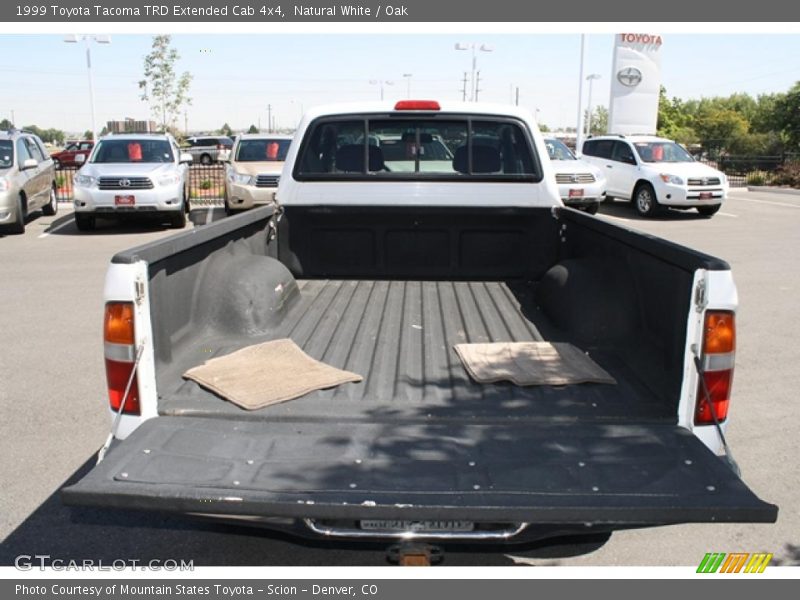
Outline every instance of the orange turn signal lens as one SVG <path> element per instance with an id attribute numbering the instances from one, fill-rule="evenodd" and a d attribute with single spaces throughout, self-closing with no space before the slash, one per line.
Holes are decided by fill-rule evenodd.
<path id="1" fill-rule="evenodd" d="M 104 322 L 104 338 L 106 342 L 131 345 L 135 344 L 134 327 L 134 315 L 133 304 L 129 302 L 111 302 L 106 304 Z"/>
<path id="2" fill-rule="evenodd" d="M 704 354 L 730 353 L 735 351 L 735 316 L 733 312 L 729 311 L 708 311 L 705 318 L 704 335 Z"/>

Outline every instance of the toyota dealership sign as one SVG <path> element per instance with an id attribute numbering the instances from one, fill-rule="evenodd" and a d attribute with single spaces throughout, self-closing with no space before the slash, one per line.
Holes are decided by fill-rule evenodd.
<path id="1" fill-rule="evenodd" d="M 608 132 L 623 134 L 651 134 L 656 132 L 659 92 L 661 83 L 660 64 L 660 52 L 663 42 L 661 35 L 649 33 L 623 33 L 616 36 L 612 69 Z"/>

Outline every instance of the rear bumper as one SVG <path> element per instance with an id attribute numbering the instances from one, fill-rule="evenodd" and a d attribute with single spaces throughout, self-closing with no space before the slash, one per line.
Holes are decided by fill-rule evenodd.
<path id="1" fill-rule="evenodd" d="M 690 432 L 670 424 L 601 425 L 595 424 L 542 425 L 451 425 L 343 423 L 339 424 L 253 422 L 183 417 L 159 417 L 146 422 L 116 448 L 79 483 L 61 491 L 67 504 L 157 510 L 255 522 L 278 518 L 359 524 L 360 519 L 469 521 L 479 523 L 524 523 L 558 530 L 613 529 L 692 522 L 775 522 L 778 508 L 762 501 Z"/>

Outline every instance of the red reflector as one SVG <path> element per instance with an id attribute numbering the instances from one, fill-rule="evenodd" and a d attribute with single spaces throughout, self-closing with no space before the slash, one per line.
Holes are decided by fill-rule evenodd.
<path id="1" fill-rule="evenodd" d="M 118 412 L 123 399 L 127 384 L 135 363 L 120 362 L 105 358 L 106 372 L 110 406 L 113 410 Z M 140 415 L 140 408 L 137 382 L 135 376 L 134 378 L 123 410 L 123 414 L 129 414 Z"/>
<path id="2" fill-rule="evenodd" d="M 714 420 L 711 414 L 711 407 L 715 412 L 718 422 L 723 422 L 727 417 L 734 370 L 730 370 L 705 372 L 704 377 L 711 401 L 710 408 L 701 382 L 698 384 L 697 399 L 698 397 L 695 419 L 695 425 L 706 425 L 713 424 Z"/>
<path id="3" fill-rule="evenodd" d="M 440 105 L 438 101 L 428 100 L 401 100 L 396 103 L 394 109 L 399 111 L 400 110 L 440 110 Z"/>

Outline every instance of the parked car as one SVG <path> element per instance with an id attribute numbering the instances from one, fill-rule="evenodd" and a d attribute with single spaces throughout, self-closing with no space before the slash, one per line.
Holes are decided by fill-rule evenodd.
<path id="1" fill-rule="evenodd" d="M 544 138 L 550 160 L 553 166 L 561 200 L 565 205 L 579 209 L 592 214 L 597 212 L 600 202 L 605 201 L 606 189 L 606 180 L 602 171 L 582 160 L 579 160 L 565 144 L 556 138 Z"/>
<path id="2" fill-rule="evenodd" d="M 196 136 L 185 139 L 184 151 L 192 155 L 194 161 L 203 165 L 210 165 L 221 160 L 225 155 L 225 153 L 230 151 L 233 145 L 233 141 L 230 137 L 224 136 Z"/>
<path id="3" fill-rule="evenodd" d="M 85 162 L 94 146 L 94 142 L 90 140 L 73 142 L 69 143 L 63 150 L 51 154 L 56 169 L 64 167 L 78 167 L 82 164 L 75 161 L 76 156 L 80 155 L 84 156 L 83 161 Z"/>
<path id="4" fill-rule="evenodd" d="M 226 169 L 224 199 L 225 212 L 229 215 L 235 212 L 273 201 L 292 136 L 271 134 L 243 134 L 238 136 L 228 158 L 222 158 L 226 163 Z"/>
<path id="5" fill-rule="evenodd" d="M 55 168 L 39 137 L 26 131 L 11 130 L 0 132 L 0 232 L 9 233 L 24 233 L 27 214 L 39 208 L 44 215 L 52 216 L 56 214 L 58 208 L 55 178 Z"/>
<path id="6" fill-rule="evenodd" d="M 710 217 L 719 210 L 728 193 L 729 185 L 724 173 L 696 161 L 687 150 L 672 140 L 651 136 L 604 135 L 586 140 L 583 145 L 581 158 L 606 172 L 608 198 L 616 198 L 632 201 L 635 209 L 642 216 L 653 216 L 662 207 L 685 210 L 695 208 L 701 215 Z"/>
<path id="7" fill-rule="evenodd" d="M 74 216 L 78 229 L 84 231 L 93 229 L 97 216 L 123 218 L 135 215 L 169 219 L 173 227 L 180 228 L 185 227 L 189 208 L 188 179 L 188 167 L 193 158 L 187 153 L 181 153 L 174 139 L 170 135 L 127 134 L 106 136 L 100 139 L 89 160 L 79 169 L 74 178 Z"/>
<path id="8" fill-rule="evenodd" d="M 544 141 L 530 112 L 507 105 L 404 100 L 397 103 L 364 103 L 314 108 L 305 113 L 287 155 L 276 203 L 114 255 L 106 276 L 104 329 L 111 436 L 93 469 L 61 492 L 69 504 L 164 511 L 266 527 L 330 541 L 504 544 L 679 523 L 776 522 L 778 508 L 758 498 L 725 460 L 724 430 L 730 419 L 737 295 L 729 265 L 723 260 L 563 207 Z M 363 377 L 363 381 L 311 392 L 292 400 L 246 410 L 215 393 L 231 383 L 240 390 L 254 372 L 278 385 L 305 379 L 305 372 L 244 362 L 204 387 L 184 378 L 188 369 L 217 362 L 223 354 L 288 337 L 311 357 Z M 498 372 L 517 369 L 509 343 L 568 342 L 612 376 L 614 382 L 523 386 L 507 381 L 479 383 L 462 365 L 455 344 L 497 343 L 506 348 L 493 359 Z M 382 150 L 369 141 L 372 135 L 432 134 L 454 142 L 452 161 L 387 172 Z M 539 369 L 561 374 L 557 359 Z M 747 420 L 750 403 L 742 403 L 736 416 Z"/>

